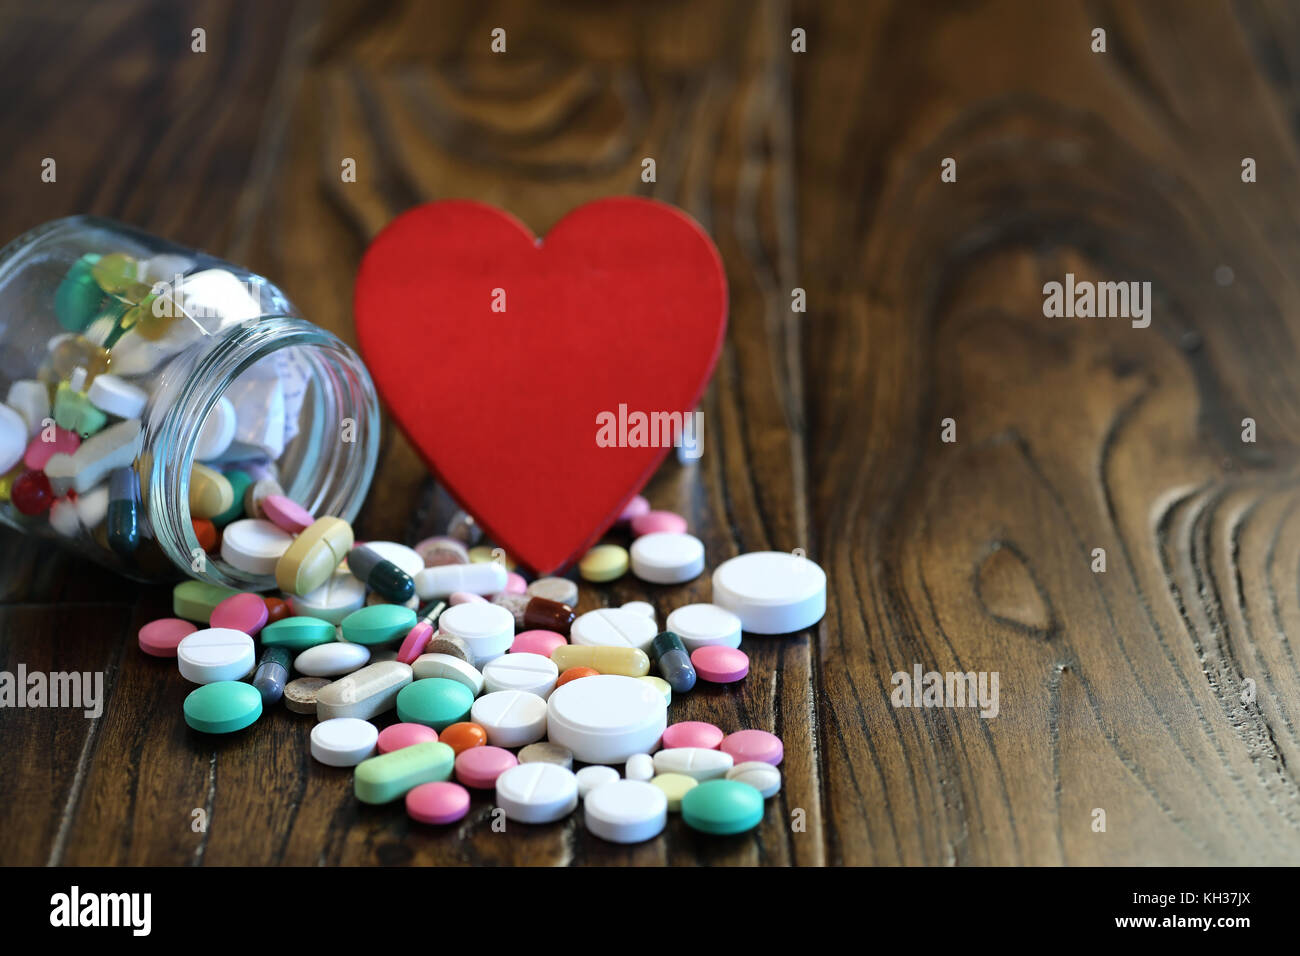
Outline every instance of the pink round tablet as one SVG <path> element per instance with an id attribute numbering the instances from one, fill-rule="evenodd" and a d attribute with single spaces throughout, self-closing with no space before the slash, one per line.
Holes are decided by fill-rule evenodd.
<path id="1" fill-rule="evenodd" d="M 468 603 L 487 603 L 486 599 L 479 595 L 467 592 L 462 592 L 458 591 L 451 594 L 448 599 L 450 605 L 456 605 Z"/>
<path id="2" fill-rule="evenodd" d="M 383 729 L 378 735 L 377 748 L 380 754 L 386 753 L 424 742 L 436 742 L 438 738 L 437 732 L 432 728 L 425 725 L 412 723 L 397 723 Z"/>
<path id="3" fill-rule="evenodd" d="M 422 654 L 433 634 L 433 627 L 426 622 L 420 621 L 411 628 L 400 647 L 397 654 L 397 660 L 406 664 L 411 664 Z"/>
<path id="4" fill-rule="evenodd" d="M 701 679 L 714 683 L 730 683 L 740 680 L 747 675 L 749 667 L 749 658 L 745 653 L 737 649 L 721 645 L 709 645 L 696 649 L 691 655 L 691 661 Z"/>
<path id="5" fill-rule="evenodd" d="M 631 522 L 631 531 L 637 536 L 660 532 L 673 533 L 684 533 L 688 530 L 685 518 L 672 512 L 653 510 L 633 518 Z"/>
<path id="6" fill-rule="evenodd" d="M 455 776 L 464 785 L 478 789 L 493 789 L 498 776 L 518 763 L 517 757 L 509 751 L 495 746 L 480 746 L 463 750 L 455 759 Z"/>
<path id="7" fill-rule="evenodd" d="M 646 498 L 640 495 L 635 495 L 627 504 L 618 517 L 617 522 L 622 523 L 627 523 L 638 517 L 646 514 L 650 512 L 651 508 L 650 504 Z"/>
<path id="8" fill-rule="evenodd" d="M 269 495 L 262 500 L 261 507 L 266 518 L 282 529 L 292 534 L 299 534 L 314 522 L 314 516 L 304 508 L 284 495 Z"/>
<path id="9" fill-rule="evenodd" d="M 456 822 L 467 815 L 470 804 L 469 792 L 457 784 L 445 781 L 422 783 L 408 792 L 405 799 L 407 812 L 411 817 L 419 822 L 431 824 L 446 824 Z"/>
<path id="10" fill-rule="evenodd" d="M 510 653 L 529 653 L 536 654 L 549 658 L 553 650 L 568 643 L 562 634 L 547 630 L 527 630 L 517 634 L 510 649 Z"/>
<path id="11" fill-rule="evenodd" d="M 52 442 L 43 440 L 45 435 L 44 429 L 37 433 L 28 444 L 23 457 L 23 462 L 27 468 L 34 470 L 43 470 L 49 459 L 56 453 L 72 454 L 78 449 L 81 442 L 80 436 L 69 430 L 55 426 Z"/>
<path id="12" fill-rule="evenodd" d="M 765 731 L 754 729 L 749 729 L 727 735 L 721 742 L 719 749 L 733 757 L 736 764 L 749 761 L 759 761 L 779 766 L 783 758 L 783 744 L 780 738 Z"/>
<path id="13" fill-rule="evenodd" d="M 509 572 L 507 576 L 507 582 L 503 592 L 507 594 L 522 594 L 526 593 L 527 587 L 527 582 L 520 574 L 513 572 Z"/>
<path id="14" fill-rule="evenodd" d="M 255 637 L 266 624 L 269 616 L 269 610 L 263 598 L 257 594 L 244 592 L 225 599 L 215 606 L 210 617 L 210 627 L 231 628 Z"/>
<path id="15" fill-rule="evenodd" d="M 164 618 L 148 623 L 141 628 L 138 637 L 139 645 L 142 651 L 153 656 L 173 658 L 177 656 L 177 646 L 183 638 L 196 631 L 197 627 L 192 623 L 176 618 Z"/>
<path id="16" fill-rule="evenodd" d="M 723 732 L 713 724 L 699 721 L 686 721 L 673 724 L 665 729 L 662 738 L 662 749 L 690 747 L 709 749 L 716 749 L 724 738 Z"/>

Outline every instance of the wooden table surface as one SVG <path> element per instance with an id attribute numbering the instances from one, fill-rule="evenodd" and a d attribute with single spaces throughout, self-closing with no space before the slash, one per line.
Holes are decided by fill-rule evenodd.
<path id="1" fill-rule="evenodd" d="M 309 719 L 278 711 L 231 740 L 191 734 L 180 719 L 187 683 L 134 646 L 139 626 L 169 611 L 169 589 L 139 586 L 10 532 L 0 535 L 0 654 L 4 669 L 103 671 L 107 701 L 97 720 L 54 709 L 0 711 L 0 863 L 59 864 L 1099 864 L 1296 863 L 1300 850 L 1300 672 L 1291 638 L 1300 623 L 1300 379 L 1294 373 L 1300 310 L 1300 15 L 1286 2 L 960 2 L 785 3 L 217 2 L 5 3 L 0 4 L 0 234 L 6 238 L 61 214 L 110 215 L 273 276 L 312 320 L 351 340 L 351 279 L 365 243 L 398 212 L 435 197 L 472 197 L 508 208 L 540 233 L 581 202 L 617 193 L 649 195 L 683 206 L 713 234 L 725 261 L 732 297 L 728 340 L 704 405 L 706 449 L 698 466 L 665 465 L 646 492 L 655 504 L 685 513 L 714 563 L 745 550 L 803 548 L 830 576 L 828 614 L 810 633 L 745 640 L 753 671 L 739 688 L 704 688 L 673 704 L 671 718 L 770 728 L 786 741 L 783 788 L 751 835 L 705 839 L 674 819 L 660 839 L 625 849 L 591 838 L 576 815 L 558 825 L 493 831 L 486 797 L 460 826 L 439 831 L 353 799 L 349 775 L 308 757 Z M 360 537 L 413 541 L 442 529 L 452 507 L 390 425 L 374 490 L 357 524 Z M 1070 272 L 1081 279 L 1151 281 L 1153 322 L 1044 317 L 1042 285 Z M 1000 712 L 891 706 L 892 673 L 997 671 Z M 680 588 L 584 587 L 580 610 L 648 595 L 660 612 L 709 595 L 708 575 Z M 507 54 L 490 53 L 490 30 L 507 28 Z M 57 159 L 57 183 L 39 181 L 42 158 Z M 657 183 L 640 181 L 642 158 L 656 158 Z M 357 182 L 340 182 L 342 158 L 356 159 Z M 192 28 L 206 29 L 207 52 L 191 52 Z M 1258 182 L 1242 182 L 1242 158 L 1257 161 Z M 807 53 L 791 52 L 793 28 L 806 30 Z M 806 290 L 807 313 L 791 311 L 792 289 Z"/>

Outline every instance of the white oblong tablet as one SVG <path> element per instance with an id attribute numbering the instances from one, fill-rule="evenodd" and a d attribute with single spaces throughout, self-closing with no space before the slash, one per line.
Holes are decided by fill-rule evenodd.
<path id="1" fill-rule="evenodd" d="M 482 671 L 484 686 L 488 692 L 507 690 L 518 690 L 530 692 L 544 699 L 554 690 L 559 674 L 557 665 L 548 658 L 537 654 L 520 652 L 505 654 L 488 663 Z"/>
<path id="2" fill-rule="evenodd" d="M 656 771 L 660 773 L 678 773 L 690 776 L 699 781 L 703 781 L 723 777 L 735 764 L 732 756 L 722 751 L 696 747 L 663 749 L 654 755 L 653 761 Z"/>
<path id="3" fill-rule="evenodd" d="M 471 720 L 485 728 L 490 745 L 505 748 L 517 748 L 540 740 L 547 735 L 547 702 L 536 694 L 515 690 L 504 690 L 486 694 L 475 701 L 471 709 Z"/>
<path id="4" fill-rule="evenodd" d="M 27 424 L 21 415 L 8 405 L 0 405 L 0 471 L 7 472 L 23 457 L 27 443 Z"/>
<path id="5" fill-rule="evenodd" d="M 664 698 L 656 688 L 640 679 L 617 675 L 595 675 L 571 681 L 555 689 L 548 701 L 547 735 L 550 741 L 568 748 L 579 761 L 596 764 L 621 764 L 634 754 L 651 752 L 656 748 L 666 726 L 667 708 Z"/>
<path id="6" fill-rule="evenodd" d="M 476 667 L 461 659 L 444 653 L 427 653 L 419 656 L 411 665 L 415 679 L 438 678 L 454 680 L 466 686 L 476 697 L 484 690 L 484 676 Z"/>
<path id="7" fill-rule="evenodd" d="M 570 630 L 570 642 L 577 645 L 635 647 L 647 653 L 657 633 L 655 621 L 635 611 L 621 608 L 601 608 L 583 614 L 574 621 Z"/>
<path id="8" fill-rule="evenodd" d="M 511 612 L 496 604 L 476 602 L 456 605 L 447 608 L 438 618 L 438 630 L 447 635 L 458 638 L 468 645 L 474 656 L 476 663 L 483 665 L 506 653 L 514 640 L 515 619 Z M 482 565 L 440 566 L 426 570 L 440 570 L 444 568 L 477 567 Z"/>
<path id="9" fill-rule="evenodd" d="M 308 648 L 299 653 L 293 664 L 295 671 L 305 676 L 318 677 L 336 677 L 351 673 L 370 662 L 371 654 L 370 649 L 364 645 L 337 641 Z"/>
<path id="10" fill-rule="evenodd" d="M 496 801 L 508 819 L 524 823 L 544 823 L 556 821 L 566 816 L 576 808 L 578 800 L 577 780 L 573 772 L 556 764 L 541 762 L 517 764 L 496 778 Z"/>
<path id="11" fill-rule="evenodd" d="M 717 645 L 735 648 L 741 643 L 742 629 L 740 618 L 728 610 L 714 604 L 699 603 L 682 606 L 669 613 L 664 629 L 679 635 L 689 652 L 704 646 Z"/>
<path id="12" fill-rule="evenodd" d="M 504 590 L 507 582 L 507 569 L 496 560 L 462 565 L 439 565 L 425 568 L 417 573 L 414 579 L 417 594 L 422 601 L 448 596 L 458 591 L 482 595 L 496 594 Z"/>
<path id="13" fill-rule="evenodd" d="M 661 789 L 641 780 L 625 779 L 605 784 L 588 793 L 584 801 L 584 818 L 588 831 L 607 841 L 624 844 L 641 842 L 654 838 L 665 828 L 669 801 Z"/>
<path id="14" fill-rule="evenodd" d="M 655 775 L 655 769 L 653 759 L 648 753 L 631 755 L 626 762 L 625 769 L 625 779 L 644 782 L 651 780 Z"/>
<path id="15" fill-rule="evenodd" d="M 396 565 L 405 573 L 414 579 L 425 567 L 423 560 L 418 553 L 409 547 L 398 543 L 387 541 L 368 541 L 364 544 L 373 550 L 386 560 Z"/>
<path id="16" fill-rule="evenodd" d="M 195 446 L 195 459 L 199 461 L 209 461 L 220 457 L 230 446 L 234 439 L 237 426 L 237 416 L 233 403 L 224 396 L 218 400 L 209 413 L 199 431 Z"/>
<path id="17" fill-rule="evenodd" d="M 285 595 L 295 615 L 317 617 L 337 625 L 342 623 L 343 618 L 362 607 L 366 600 L 366 585 L 345 570 L 336 570 L 321 587 L 305 595 Z"/>
<path id="18" fill-rule="evenodd" d="M 144 411 L 149 395 L 142 389 L 111 373 L 102 373 L 93 380 L 87 392 L 87 397 L 91 403 L 101 410 L 111 415 L 122 418 L 136 418 Z"/>
<path id="19" fill-rule="evenodd" d="M 318 761 L 329 766 L 344 767 L 355 766 L 375 753 L 378 739 L 378 729 L 368 721 L 350 717 L 340 717 L 324 720 L 313 727 L 310 737 L 311 754 Z"/>
<path id="20" fill-rule="evenodd" d="M 255 662 L 253 639 L 244 632 L 229 628 L 208 628 L 188 634 L 177 646 L 177 659 L 179 671 L 184 678 L 198 684 L 239 680 L 252 670 Z"/>
<path id="21" fill-rule="evenodd" d="M 277 561 L 293 542 L 293 536 L 269 521 L 263 519 L 245 518 L 233 522 L 225 527 L 222 534 L 221 553 L 223 559 L 233 567 L 251 574 L 274 575 Z"/>
<path id="22" fill-rule="evenodd" d="M 702 541 L 687 533 L 655 532 L 638 537 L 633 543 L 630 550 L 631 567 L 634 574 L 643 580 L 661 584 L 674 584 L 692 580 L 704 571 L 705 551 Z"/>
<path id="23" fill-rule="evenodd" d="M 585 799 L 588 794 L 602 785 L 619 780 L 620 776 L 617 770 L 607 765 L 590 765 L 578 770 L 576 774 L 580 799 Z"/>
<path id="24" fill-rule="evenodd" d="M 726 779 L 745 783 L 760 791 L 765 799 L 773 796 L 780 790 L 781 774 L 777 767 L 762 761 L 747 761 L 734 766 L 725 773 Z"/>
<path id="25" fill-rule="evenodd" d="M 756 634 L 784 634 L 810 627 L 823 617 L 826 605 L 826 575 L 819 566 L 805 557 L 784 552 L 751 552 L 725 561 L 715 570 L 712 580 L 714 602 L 736 614 L 744 630 Z"/>

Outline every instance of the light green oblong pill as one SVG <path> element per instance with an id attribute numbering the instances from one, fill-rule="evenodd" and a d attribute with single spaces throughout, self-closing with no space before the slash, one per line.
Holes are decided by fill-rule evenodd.
<path id="1" fill-rule="evenodd" d="M 259 635 L 263 646 L 279 646 L 295 651 L 300 651 L 323 644 L 334 642 L 337 638 L 335 626 L 326 620 L 309 616 L 294 616 L 281 619 L 264 627 Z"/>
<path id="2" fill-rule="evenodd" d="M 186 723 L 196 730 L 207 733 L 231 733 L 245 728 L 255 722 L 262 712 L 262 700 L 260 692 L 251 685 L 238 681 L 218 681 L 198 687 L 186 697 L 183 706 Z"/>
<path id="3" fill-rule="evenodd" d="M 391 643 L 404 637 L 416 623 L 415 610 L 400 605 L 378 604 L 362 608 L 348 615 L 341 623 L 343 639 L 348 642 L 371 646 Z"/>
<path id="4" fill-rule="evenodd" d="M 175 586 L 173 593 L 173 611 L 175 616 L 186 620 L 208 624 L 213 610 L 221 601 L 241 592 L 236 590 L 193 580 L 187 580 Z"/>
<path id="5" fill-rule="evenodd" d="M 704 782 L 686 792 L 682 797 L 680 811 L 684 822 L 694 829 L 707 833 L 719 835 L 737 834 L 754 828 L 763 819 L 764 799 L 760 791 L 748 784 L 732 780 L 716 779 Z"/>
<path id="6" fill-rule="evenodd" d="M 396 699 L 396 710 L 400 721 L 427 725 L 439 732 L 454 723 L 468 719 L 474 700 L 474 693 L 470 688 L 458 681 L 442 678 L 424 678 L 410 683 L 399 692 Z"/>
<path id="7" fill-rule="evenodd" d="M 358 800 L 372 804 L 388 803 L 401 798 L 410 790 L 424 783 L 449 780 L 453 769 L 455 754 L 451 747 L 441 742 L 425 742 L 406 747 L 362 761 L 354 771 L 354 791 Z"/>

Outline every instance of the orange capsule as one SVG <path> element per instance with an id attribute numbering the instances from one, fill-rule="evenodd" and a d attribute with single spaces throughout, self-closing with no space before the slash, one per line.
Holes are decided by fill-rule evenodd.
<path id="1" fill-rule="evenodd" d="M 263 598 L 268 611 L 268 624 L 281 620 L 291 615 L 291 610 L 286 602 L 278 598 L 268 596 Z"/>
<path id="2" fill-rule="evenodd" d="M 599 676 L 600 672 L 593 668 L 589 667 L 573 667 L 565 670 L 558 678 L 556 684 L 557 688 L 570 681 L 580 678 L 592 676 Z"/>
<path id="3" fill-rule="evenodd" d="M 484 727 L 476 723 L 470 722 L 459 722 L 450 725 L 439 733 L 438 740 L 452 748 L 455 754 L 459 755 L 462 751 L 475 747 L 487 745 L 487 733 Z"/>
<path id="4" fill-rule="evenodd" d="M 192 518 L 192 525 L 201 547 L 207 552 L 214 552 L 218 543 L 218 535 L 214 525 L 209 519 Z"/>

